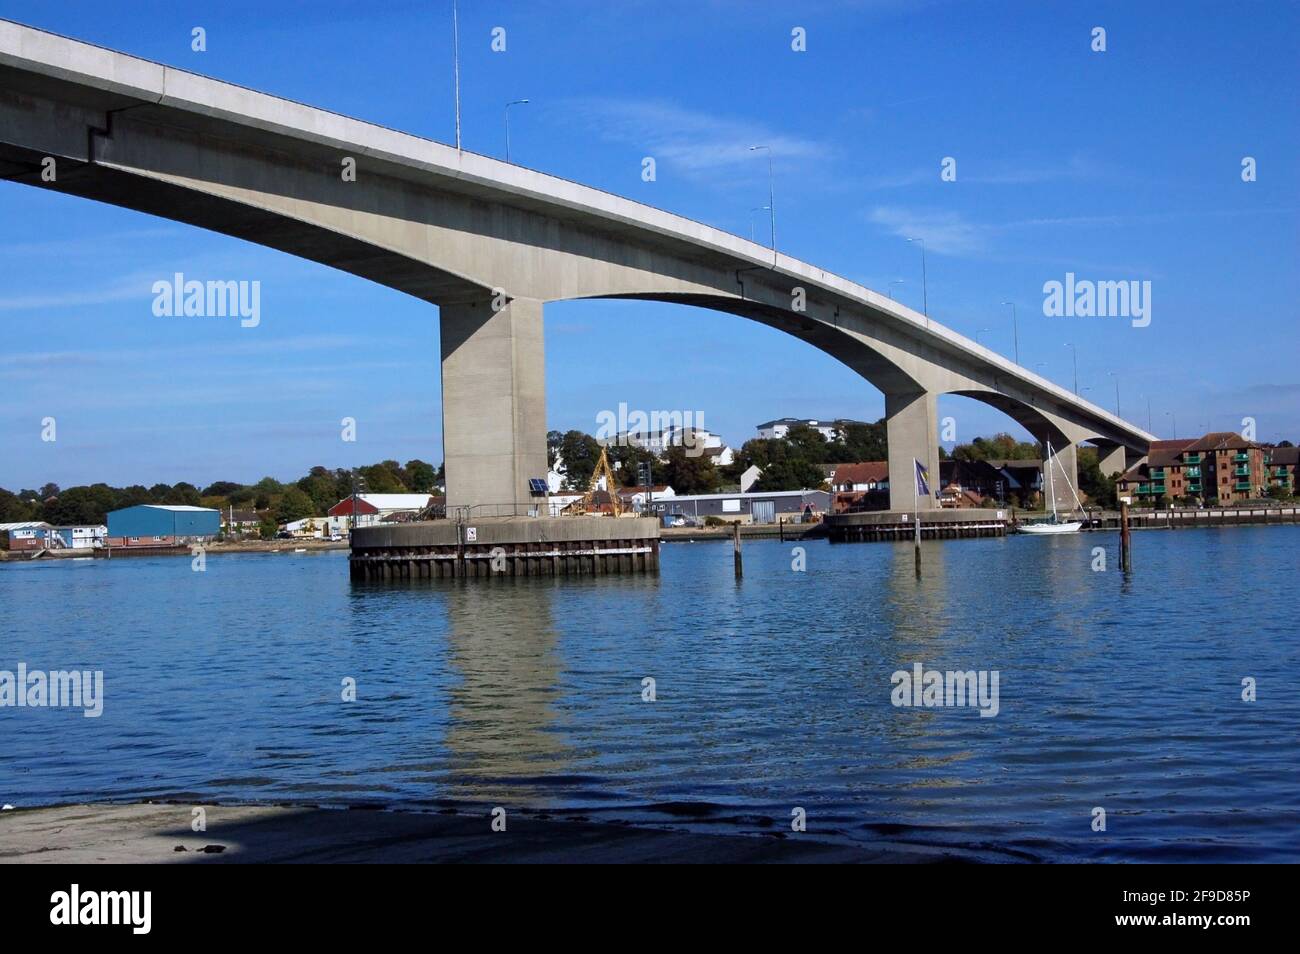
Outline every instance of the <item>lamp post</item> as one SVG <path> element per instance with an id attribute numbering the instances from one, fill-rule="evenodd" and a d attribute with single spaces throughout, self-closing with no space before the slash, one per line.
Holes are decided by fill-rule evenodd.
<path id="1" fill-rule="evenodd" d="M 351 509 L 349 529 L 349 538 L 352 539 L 352 534 L 357 526 L 358 517 L 357 508 L 358 485 L 364 494 L 366 482 L 364 476 L 358 474 L 355 468 L 351 472 L 352 484 L 351 505 Z"/>
<path id="2" fill-rule="evenodd" d="M 1018 366 L 1020 362 L 1018 348 L 1018 323 L 1015 303 L 1010 301 L 1005 301 L 1001 304 L 1011 306 L 1013 322 L 1013 332 L 1014 360 Z"/>
<path id="3" fill-rule="evenodd" d="M 456 0 L 452 0 L 453 22 L 453 56 L 454 78 L 455 122 L 455 131 L 456 147 L 459 153 L 461 149 L 461 121 L 459 67 L 458 20 L 458 13 Z"/>
<path id="4" fill-rule="evenodd" d="M 529 99 L 521 99 L 509 102 L 505 106 L 504 114 L 505 120 L 505 159 L 508 164 L 510 161 L 510 136 L 509 113 L 509 108 L 514 105 L 529 104 Z"/>
<path id="5" fill-rule="evenodd" d="M 919 244 L 921 251 L 923 286 L 923 312 L 928 319 L 928 289 L 926 273 L 926 261 L 925 244 L 923 238 L 916 237 L 906 239 L 907 243 L 915 242 Z"/>
<path id="6" fill-rule="evenodd" d="M 752 207 L 750 213 L 750 239 L 752 243 L 754 240 L 754 213 L 756 212 L 769 210 L 768 206 Z"/>
<path id="7" fill-rule="evenodd" d="M 1175 413 L 1171 411 L 1167 411 L 1165 415 L 1170 417 L 1172 430 L 1171 439 L 1176 439 L 1177 437 L 1176 417 Z"/>
<path id="8" fill-rule="evenodd" d="M 903 279 L 898 279 L 890 282 L 889 287 L 890 289 L 888 293 L 891 300 L 896 300 L 892 290 L 892 286 L 901 284 L 905 283 Z"/>
<path id="9" fill-rule="evenodd" d="M 1121 418 L 1120 399 L 1120 395 L 1118 375 L 1114 372 L 1108 372 L 1108 375 L 1114 379 L 1115 386 L 1116 406 L 1116 416 Z"/>
<path id="10" fill-rule="evenodd" d="M 771 243 L 774 254 L 774 266 L 775 264 L 776 241 L 774 202 L 774 185 L 772 159 L 772 152 L 769 145 L 753 145 L 749 147 L 750 151 L 766 150 L 768 162 L 769 182 L 769 199 L 768 208 L 770 219 Z"/>
<path id="11" fill-rule="evenodd" d="M 983 344 L 980 341 L 980 335 L 987 333 L 992 330 L 988 328 L 982 328 L 977 330 L 976 334 L 976 338 L 977 344 Z"/>
<path id="12" fill-rule="evenodd" d="M 1072 350 L 1073 362 L 1073 377 L 1074 385 L 1073 389 L 1075 394 L 1079 395 L 1079 389 L 1077 371 L 1077 347 L 1072 343 L 1067 343 L 1064 345 Z"/>

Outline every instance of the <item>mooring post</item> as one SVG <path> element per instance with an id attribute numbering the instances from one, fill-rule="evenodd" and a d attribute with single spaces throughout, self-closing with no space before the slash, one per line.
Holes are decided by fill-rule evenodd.
<path id="1" fill-rule="evenodd" d="M 783 543 L 784 541 L 784 518 L 780 516 L 779 521 L 779 541 Z"/>
<path id="2" fill-rule="evenodd" d="M 918 509 L 915 515 L 914 530 L 915 573 L 919 577 L 921 574 L 921 516 Z"/>
<path id="3" fill-rule="evenodd" d="M 1129 504 L 1124 501 L 1120 501 L 1120 536 L 1121 566 L 1124 573 L 1129 573 L 1131 569 L 1131 547 L 1129 513 Z"/>
<path id="4" fill-rule="evenodd" d="M 458 519 L 457 526 L 456 574 L 457 578 L 463 579 L 465 575 L 466 565 L 465 557 L 464 524 L 462 520 Z"/>
<path id="5" fill-rule="evenodd" d="M 737 579 L 742 578 L 743 574 L 742 559 L 740 537 L 740 526 L 739 521 L 733 521 L 733 528 L 734 571 Z"/>

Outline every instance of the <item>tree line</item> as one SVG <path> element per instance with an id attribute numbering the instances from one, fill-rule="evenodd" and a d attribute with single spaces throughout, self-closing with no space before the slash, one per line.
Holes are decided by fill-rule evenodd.
<path id="1" fill-rule="evenodd" d="M 392 459 L 350 470 L 315 466 L 299 480 L 285 483 L 268 476 L 253 484 L 217 480 L 201 489 L 187 482 L 113 487 L 105 483 L 61 488 L 52 482 L 36 489 L 21 489 L 15 493 L 0 487 L 0 522 L 43 521 L 56 526 L 105 524 L 107 512 L 141 504 L 159 504 L 201 506 L 222 510 L 254 510 L 271 528 L 288 521 L 325 515 L 331 507 L 353 492 L 355 473 L 357 492 L 386 493 L 433 493 L 442 485 L 443 468 L 417 459 L 400 464 Z"/>

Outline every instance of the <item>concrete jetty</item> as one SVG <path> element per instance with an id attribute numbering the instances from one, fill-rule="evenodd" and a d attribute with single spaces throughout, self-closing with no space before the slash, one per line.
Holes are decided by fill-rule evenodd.
<path id="1" fill-rule="evenodd" d="M 531 517 L 490 517 L 432 521 L 356 528 L 353 535 L 349 569 L 353 580 L 391 580 L 458 577 L 595 575 L 657 572 L 659 555 L 659 525 L 653 518 L 580 517 L 549 518 Z"/>

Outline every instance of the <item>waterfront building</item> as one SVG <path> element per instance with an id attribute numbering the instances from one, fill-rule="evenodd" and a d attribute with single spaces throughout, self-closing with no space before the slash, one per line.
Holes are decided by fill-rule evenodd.
<path id="1" fill-rule="evenodd" d="M 1266 449 L 1265 465 L 1268 490 L 1277 490 L 1294 495 L 1297 491 L 1297 468 L 1300 461 L 1300 447 L 1291 446 L 1289 447 L 1271 447 Z"/>
<path id="2" fill-rule="evenodd" d="M 1265 447 L 1233 432 L 1211 432 L 1200 438 L 1155 441 L 1147 460 L 1131 468 L 1118 478 L 1116 486 L 1119 497 L 1137 505 L 1163 506 L 1176 502 L 1202 501 L 1219 505 L 1263 497 L 1269 484 L 1265 469 Z"/>
<path id="3" fill-rule="evenodd" d="M 17 522 L 0 523 L 0 548 L 12 551 L 35 551 L 46 549 L 49 544 L 49 535 L 53 528 L 47 523 L 39 521 L 20 521 Z"/>
<path id="4" fill-rule="evenodd" d="M 676 497 L 675 493 L 671 485 L 653 485 L 647 495 L 647 488 L 643 486 L 624 487 L 618 490 L 620 504 L 625 511 L 630 510 L 640 513 L 645 505 L 648 496 L 656 501 Z"/>
<path id="5" fill-rule="evenodd" d="M 418 494 L 404 493 L 357 493 L 355 497 L 356 504 L 355 515 L 353 511 L 354 495 L 349 495 L 328 510 L 328 517 L 346 518 L 341 525 L 347 527 L 372 525 L 390 520 L 393 515 L 403 511 L 416 516 L 433 502 L 433 495 L 425 493 Z"/>
<path id="6" fill-rule="evenodd" d="M 52 527 L 48 535 L 50 549 L 96 549 L 104 547 L 108 528 L 104 525 Z"/>
<path id="7" fill-rule="evenodd" d="M 783 518 L 786 522 L 796 522 L 808 511 L 817 517 L 826 514 L 831 504 L 831 492 L 820 490 L 797 490 L 793 491 L 680 495 L 661 501 L 657 499 L 652 502 L 651 513 L 680 515 L 697 525 L 702 525 L 708 517 L 715 517 L 728 522 L 738 522 L 746 524 L 772 524 Z"/>
<path id="8" fill-rule="evenodd" d="M 221 523 L 220 512 L 215 509 L 184 505 L 143 504 L 108 512 L 106 544 L 111 547 L 177 545 L 209 541 L 219 534 Z"/>
<path id="9" fill-rule="evenodd" d="M 829 478 L 832 489 L 832 513 L 874 509 L 888 509 L 889 468 L 887 460 L 838 464 Z"/>

